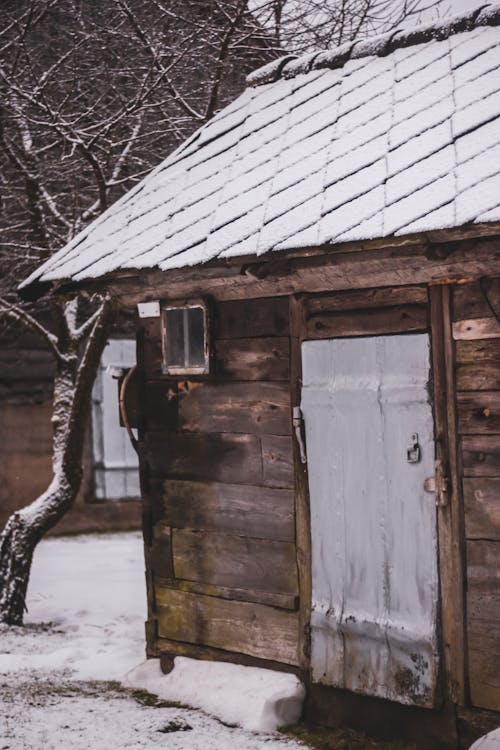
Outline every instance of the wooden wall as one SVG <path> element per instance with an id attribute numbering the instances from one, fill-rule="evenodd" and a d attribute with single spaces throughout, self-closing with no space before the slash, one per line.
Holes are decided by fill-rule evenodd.
<path id="1" fill-rule="evenodd" d="M 471 705 L 500 711 L 500 323 L 493 314 L 500 311 L 500 286 L 496 281 L 484 286 L 482 291 L 478 282 L 455 286 L 453 298 L 453 334 L 455 340 L 459 446 L 459 457 L 462 467 L 466 546 L 467 656 Z"/>
<path id="2" fill-rule="evenodd" d="M 139 334 L 139 361 L 142 366 L 140 430 L 146 552 L 148 560 L 149 617 L 147 635 L 149 652 L 196 654 L 196 646 L 204 646 L 220 658 L 233 653 L 290 666 L 299 665 L 299 606 L 294 511 L 294 481 L 291 430 L 288 300 L 283 298 L 219 303 L 213 306 L 211 323 L 214 358 L 211 376 L 188 381 L 171 379 L 161 374 L 160 318 L 142 319 Z"/>

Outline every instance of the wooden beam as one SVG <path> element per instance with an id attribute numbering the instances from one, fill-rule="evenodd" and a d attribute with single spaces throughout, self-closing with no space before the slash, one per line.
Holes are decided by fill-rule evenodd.
<path id="1" fill-rule="evenodd" d="M 478 318 L 458 321 L 453 324 L 453 336 L 455 340 L 476 340 L 500 338 L 500 323 L 496 318 L 490 317 L 485 318 Z"/>
<path id="2" fill-rule="evenodd" d="M 438 506 L 439 561 L 441 592 L 441 613 L 442 647 L 447 698 L 456 704 L 464 705 L 466 699 L 465 662 L 465 639 L 464 548 L 463 513 L 458 460 L 454 374 L 454 358 L 451 323 L 450 287 L 446 286 L 430 287 L 430 300 L 432 351 L 434 380 L 436 459 L 446 468 L 449 483 L 446 504 Z"/>
<path id="3" fill-rule="evenodd" d="M 155 582 L 159 586 L 174 588 L 182 591 L 235 601 L 251 602 L 262 604 L 287 610 L 296 611 L 298 608 L 298 595 L 270 592 L 254 589 L 245 589 L 226 587 L 194 581 L 175 579 L 163 579 L 155 578 Z"/>
<path id="4" fill-rule="evenodd" d="M 293 458 L 295 497 L 296 543 L 299 584 L 299 658 L 301 666 L 306 670 L 310 671 L 310 629 L 312 594 L 311 549 L 310 511 L 307 463 L 302 463 L 297 439 L 293 439 Z M 293 295 L 290 299 L 290 390 L 292 407 L 300 406 L 302 386 L 302 367 L 301 350 L 302 338 L 305 333 L 305 314 L 304 299 Z"/>

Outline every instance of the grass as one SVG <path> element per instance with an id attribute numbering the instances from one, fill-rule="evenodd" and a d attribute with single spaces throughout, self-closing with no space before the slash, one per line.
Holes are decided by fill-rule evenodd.
<path id="1" fill-rule="evenodd" d="M 415 750 L 415 746 L 397 742 L 377 741 L 361 733 L 350 729 L 338 728 L 334 729 L 319 727 L 314 727 L 298 724 L 280 730 L 283 734 L 300 741 L 314 750 Z"/>

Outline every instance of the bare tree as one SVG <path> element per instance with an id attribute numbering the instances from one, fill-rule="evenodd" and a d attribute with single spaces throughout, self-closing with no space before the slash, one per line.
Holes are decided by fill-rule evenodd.
<path id="1" fill-rule="evenodd" d="M 88 413 L 93 382 L 114 314 L 110 299 L 89 300 L 52 298 L 37 307 L 19 304 L 14 293 L 18 282 L 104 210 L 163 158 L 166 153 L 212 116 L 221 103 L 242 87 L 245 73 L 275 54 L 247 9 L 247 0 L 202 2 L 193 0 L 179 4 L 170 0 L 107 0 L 27 0 L 23 2 L 4 0 L 0 44 L 0 212 L 2 281 L 0 311 L 2 318 L 31 329 L 41 336 L 54 357 L 56 368 L 53 395 L 53 478 L 47 490 L 31 504 L 10 516 L 0 538 L 0 621 L 21 625 L 33 553 L 39 540 L 72 507 L 81 482 L 84 427 Z"/>

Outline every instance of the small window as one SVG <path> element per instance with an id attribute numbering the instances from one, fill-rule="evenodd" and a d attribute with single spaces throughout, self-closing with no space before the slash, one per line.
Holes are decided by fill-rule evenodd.
<path id="1" fill-rule="evenodd" d="M 205 374 L 209 372 L 209 352 L 207 327 L 207 309 L 205 304 L 201 302 L 194 302 L 184 305 L 169 305 L 164 307 L 162 313 L 163 357 L 163 372 L 167 374 Z"/>

